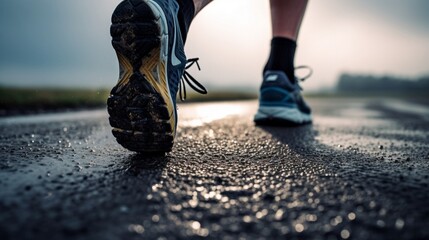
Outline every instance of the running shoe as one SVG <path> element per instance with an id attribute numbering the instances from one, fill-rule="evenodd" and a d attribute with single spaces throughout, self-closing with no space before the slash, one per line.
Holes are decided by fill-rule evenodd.
<path id="1" fill-rule="evenodd" d="M 264 75 L 263 83 L 260 89 L 259 104 L 258 110 L 254 118 L 254 122 L 259 125 L 269 125 L 292 126 L 307 124 L 312 122 L 311 110 L 302 97 L 301 93 L 302 89 L 297 82 L 301 79 L 296 79 L 295 83 L 291 83 L 286 74 L 282 71 L 267 71 Z M 311 72 L 308 76 L 301 80 L 308 78 L 311 74 Z"/>
<path id="2" fill-rule="evenodd" d="M 113 128 L 112 132 L 118 143 L 127 149 L 138 152 L 167 152 L 171 151 L 176 133 L 177 125 L 177 119 L 176 96 L 181 84 L 186 82 L 199 92 L 206 93 L 206 89 L 184 70 L 195 63 L 198 59 L 187 60 L 184 51 L 184 42 L 187 32 L 182 33 L 178 18 L 179 6 L 176 0 L 125 0 L 120 3 L 113 13 L 111 31 L 112 43 L 118 58 L 120 69 L 118 84 L 112 89 L 108 102 L 109 121 Z"/>

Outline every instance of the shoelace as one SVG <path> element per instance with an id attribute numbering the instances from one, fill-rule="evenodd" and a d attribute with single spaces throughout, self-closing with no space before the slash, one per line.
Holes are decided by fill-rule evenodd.
<path id="1" fill-rule="evenodd" d="M 207 91 L 205 87 L 200 83 L 188 72 L 186 70 L 193 66 L 195 63 L 199 69 L 197 70 L 201 70 L 200 66 L 198 62 L 200 58 L 192 58 L 187 60 L 187 65 L 185 66 L 185 70 L 183 75 L 179 83 L 179 85 L 180 93 L 179 91 L 181 101 L 185 101 L 187 95 L 186 91 L 185 82 L 195 91 L 201 94 L 207 94 Z M 306 76 L 296 79 L 302 82 L 312 76 L 313 72 L 312 68 L 308 66 L 304 65 L 300 66 L 295 67 L 295 70 L 303 69 L 307 69 L 309 71 Z"/>
<path id="2" fill-rule="evenodd" d="M 302 69 L 307 69 L 309 71 L 307 75 L 303 77 L 300 78 L 296 77 L 297 80 L 301 82 L 305 81 L 307 79 L 312 76 L 313 72 L 312 68 L 308 66 L 304 65 L 300 65 L 302 66 L 298 66 L 293 69 L 297 70 Z M 303 88 L 300 86 L 301 85 L 297 83 L 297 85 L 302 92 Z"/>
<path id="3" fill-rule="evenodd" d="M 312 76 L 313 72 L 312 68 L 308 66 L 304 65 L 300 65 L 302 66 L 298 66 L 293 69 L 297 70 L 302 69 L 307 69 L 309 71 L 307 75 L 305 77 L 299 78 L 295 78 L 298 80 L 302 82 L 306 80 L 307 79 Z"/>
<path id="4" fill-rule="evenodd" d="M 186 91 L 185 82 L 195 91 L 201 94 L 207 94 L 207 91 L 205 87 L 200 83 L 190 74 L 186 70 L 193 66 L 195 63 L 199 69 L 197 70 L 201 70 L 200 66 L 198 62 L 199 58 L 192 58 L 187 60 L 187 65 L 185 66 L 185 70 L 180 82 L 179 81 L 179 85 L 180 93 L 179 91 L 181 101 L 185 101 L 186 99 Z M 182 95 L 182 91 L 183 89 L 183 93 Z"/>

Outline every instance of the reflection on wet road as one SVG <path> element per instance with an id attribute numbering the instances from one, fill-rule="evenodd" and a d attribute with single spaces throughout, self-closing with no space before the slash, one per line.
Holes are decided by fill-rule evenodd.
<path id="1" fill-rule="evenodd" d="M 212 239 L 246 239 L 251 238 L 276 239 L 429 239 L 429 209 L 427 202 L 429 195 L 429 140 L 428 105 L 419 105 L 398 100 L 362 99 L 310 99 L 310 104 L 314 110 L 314 124 L 296 128 L 264 127 L 253 126 L 252 118 L 257 106 L 256 101 L 224 103 L 185 104 L 179 106 L 179 126 L 177 140 L 174 151 L 164 156 L 148 156 L 135 154 L 122 149 L 111 135 L 105 110 L 7 118 L 0 119 L 0 213 L 0 239 L 189 239 L 206 237 Z"/>
<path id="2" fill-rule="evenodd" d="M 215 103 L 195 104 L 191 104 L 183 105 L 179 107 L 179 125 L 186 127 L 197 127 L 218 120 L 226 118 L 232 116 L 251 116 L 255 111 L 257 103 L 253 101 L 251 102 L 240 102 L 236 103 L 226 102 Z"/>

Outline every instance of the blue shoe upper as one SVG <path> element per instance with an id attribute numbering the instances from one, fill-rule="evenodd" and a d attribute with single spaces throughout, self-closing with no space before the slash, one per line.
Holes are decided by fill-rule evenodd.
<path id="1" fill-rule="evenodd" d="M 196 64 L 199 69 L 198 58 L 194 58 L 187 60 L 184 50 L 184 46 L 188 27 L 181 28 L 179 19 L 179 5 L 176 0 L 151 0 L 156 2 L 163 10 L 167 22 L 168 32 L 168 49 L 167 68 L 168 82 L 170 90 L 170 94 L 173 99 L 173 103 L 176 104 L 176 95 L 182 83 L 183 85 L 183 91 L 186 99 L 186 90 L 184 84 L 186 83 L 193 89 L 199 93 L 203 94 L 207 94 L 207 90 L 193 77 L 185 70 Z M 181 99 L 182 97 L 182 91 L 181 93 Z"/>
<path id="2" fill-rule="evenodd" d="M 298 108 L 301 112 L 309 114 L 311 113 L 311 109 L 309 107 L 304 101 L 301 94 L 301 88 L 297 82 L 293 84 L 288 78 L 286 74 L 282 71 L 265 71 L 263 82 L 260 89 L 260 95 L 259 100 L 260 106 L 269 107 L 277 107 Z"/>
<path id="3" fill-rule="evenodd" d="M 178 19 L 179 6 L 176 0 L 154 0 L 163 10 L 167 21 L 168 31 L 168 52 L 167 69 L 167 73 L 170 91 L 174 104 L 176 104 L 176 96 L 179 89 L 179 84 L 184 72 L 187 61 L 186 60 L 186 56 L 184 50 L 184 44 L 182 35 Z"/>

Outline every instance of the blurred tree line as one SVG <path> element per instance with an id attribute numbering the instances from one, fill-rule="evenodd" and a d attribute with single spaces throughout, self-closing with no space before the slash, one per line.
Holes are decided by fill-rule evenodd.
<path id="1" fill-rule="evenodd" d="M 352 92 L 361 93 L 412 93 L 427 94 L 429 97 L 429 75 L 425 76 L 415 79 L 411 79 L 401 78 L 390 76 L 383 76 L 379 77 L 368 75 L 364 75 L 342 74 L 339 79 L 337 86 L 337 91 L 340 92 L 354 93 Z"/>

